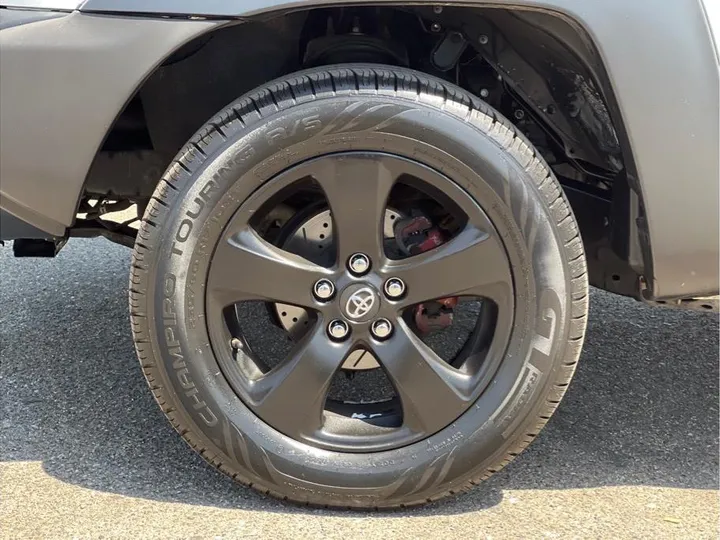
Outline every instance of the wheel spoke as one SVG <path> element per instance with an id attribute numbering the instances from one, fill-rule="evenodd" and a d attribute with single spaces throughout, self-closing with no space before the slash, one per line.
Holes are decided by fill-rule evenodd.
<path id="1" fill-rule="evenodd" d="M 333 376 L 351 349 L 350 342 L 333 343 L 326 337 L 323 325 L 317 325 L 316 329 L 307 336 L 292 352 L 289 359 L 260 379 L 252 384 L 249 392 L 254 411 L 265 421 L 286 435 L 297 438 L 301 436 L 312 436 L 322 425 L 322 416 L 327 393 Z"/>
<path id="2" fill-rule="evenodd" d="M 403 414 L 403 424 L 415 432 L 429 435 L 436 432 L 454 421 L 465 409 L 469 403 L 468 377 L 449 366 L 415 335 L 402 320 L 397 320 L 393 337 L 385 342 L 373 345 L 373 353 L 382 364 L 392 380 L 402 404 Z"/>
<path id="3" fill-rule="evenodd" d="M 438 298 L 460 295 L 470 295 L 488 298 L 503 306 L 511 296 L 512 286 L 512 277 L 506 253 L 497 236 L 480 230 L 472 225 L 468 226 L 448 242 L 428 252 L 395 262 L 386 267 L 387 274 L 401 278 L 406 283 L 408 293 L 401 305 L 406 306 Z"/>
<path id="4" fill-rule="evenodd" d="M 246 300 L 272 300 L 304 307 L 313 306 L 312 287 L 316 280 L 328 273 L 327 269 L 312 263 L 301 257 L 279 249 L 265 241 L 251 227 L 245 227 L 238 233 L 225 237 L 220 243 L 214 255 L 208 281 L 209 294 L 216 306 L 221 308 L 231 304 Z"/>
<path id="5" fill-rule="evenodd" d="M 332 214 L 339 261 L 342 265 L 352 253 L 359 252 L 367 253 L 374 261 L 383 255 L 382 235 L 387 198 L 396 179 L 400 173 L 397 164 L 381 157 L 358 154 L 341 156 L 324 160 L 312 174 L 325 192 Z"/>

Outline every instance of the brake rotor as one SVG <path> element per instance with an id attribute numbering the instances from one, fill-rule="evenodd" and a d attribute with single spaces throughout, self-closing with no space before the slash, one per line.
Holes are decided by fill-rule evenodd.
<path id="1" fill-rule="evenodd" d="M 330 210 L 324 210 L 312 216 L 289 234 L 280 247 L 285 250 L 303 257 L 318 264 L 328 265 L 334 258 L 333 239 L 333 224 Z M 278 303 L 274 305 L 278 321 L 294 341 L 298 341 L 306 332 L 310 325 L 310 315 L 305 309 L 295 306 Z M 379 364 L 371 352 L 363 350 L 356 350 L 350 354 L 341 367 L 347 370 L 368 370 L 378 368 Z M 385 213 L 383 237 L 391 240 L 394 236 L 394 222 L 402 218 L 401 213 L 388 208 Z"/>

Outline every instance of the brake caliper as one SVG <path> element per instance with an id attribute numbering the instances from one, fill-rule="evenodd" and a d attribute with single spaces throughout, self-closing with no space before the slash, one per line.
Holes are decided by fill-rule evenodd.
<path id="1" fill-rule="evenodd" d="M 438 227 L 434 227 L 431 221 L 426 216 L 418 216 L 398 221 L 394 227 L 396 242 L 405 256 L 413 256 L 431 250 L 445 243 L 444 235 Z M 413 319 L 419 331 L 425 335 L 445 329 L 453 323 L 454 309 L 458 302 L 458 297 L 448 297 L 433 300 L 417 305 L 414 310 Z"/>

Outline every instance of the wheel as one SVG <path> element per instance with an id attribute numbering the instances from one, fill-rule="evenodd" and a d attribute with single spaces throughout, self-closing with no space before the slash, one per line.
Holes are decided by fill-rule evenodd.
<path id="1" fill-rule="evenodd" d="M 131 321 L 138 356 L 155 397 L 177 431 L 207 461 L 240 482 L 267 494 L 300 503 L 333 507 L 380 508 L 417 505 L 464 491 L 503 467 L 534 438 L 556 408 L 572 376 L 582 346 L 588 303 L 585 257 L 575 220 L 557 179 L 526 139 L 499 113 L 456 86 L 415 71 L 378 65 L 346 65 L 302 71 L 261 87 L 225 108 L 192 138 L 166 172 L 145 212 L 133 254 L 130 288 Z"/>

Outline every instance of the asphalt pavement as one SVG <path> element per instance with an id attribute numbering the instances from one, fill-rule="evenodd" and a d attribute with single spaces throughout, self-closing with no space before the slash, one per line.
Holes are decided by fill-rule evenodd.
<path id="1" fill-rule="evenodd" d="M 0 250 L 0 538 L 361 538 L 368 540 L 379 538 L 718 538 L 718 315 L 649 308 L 630 300 L 593 290 L 589 326 L 580 367 L 562 405 L 535 443 L 508 467 L 467 495 L 410 512 L 374 513 L 326 511 L 299 508 L 260 496 L 211 469 L 182 442 L 157 408 L 141 374 L 132 346 L 127 311 L 128 250 L 100 240 L 72 240 L 55 260 L 13 259 L 9 246 Z"/>

